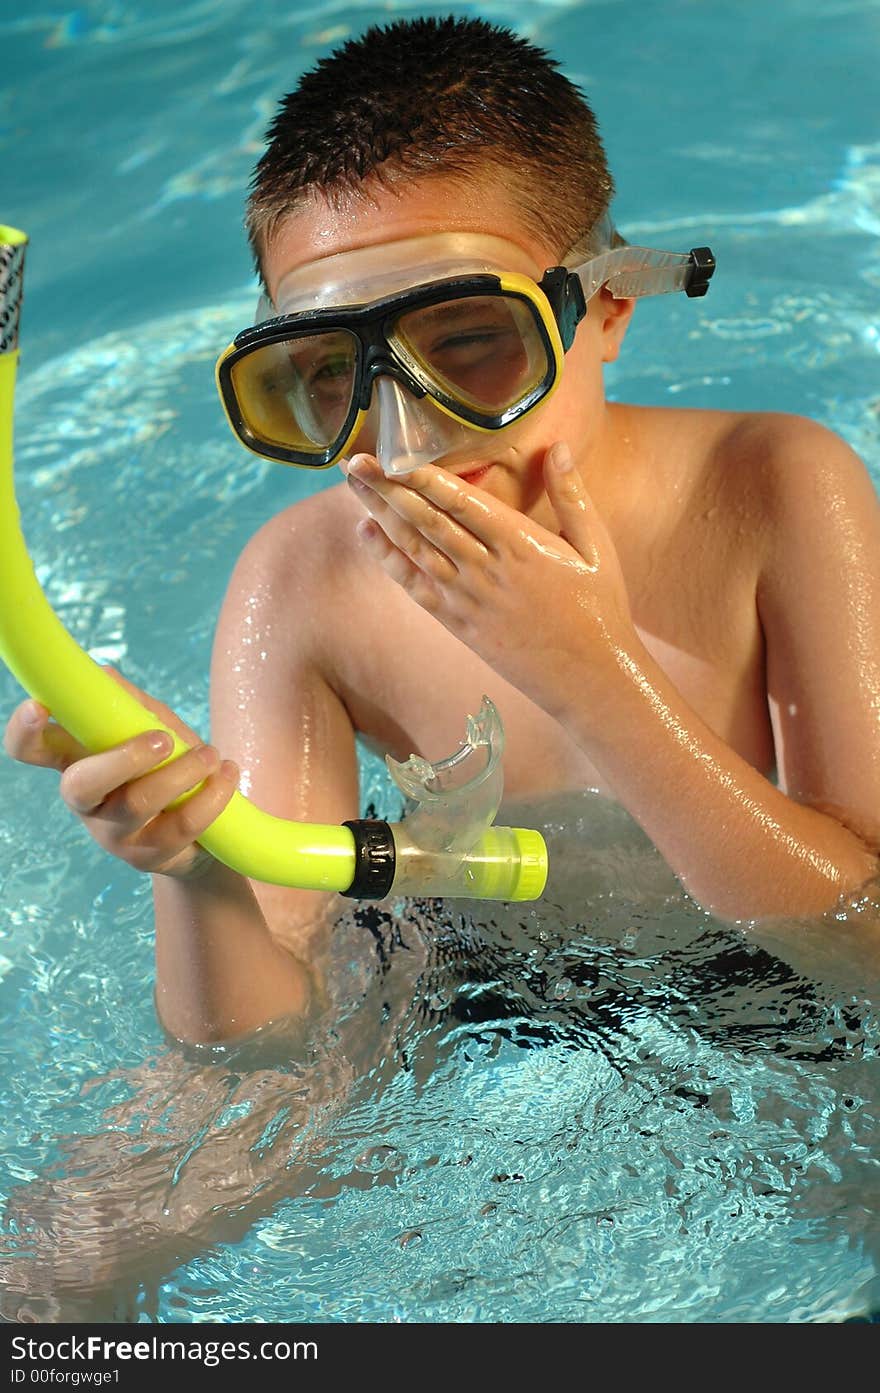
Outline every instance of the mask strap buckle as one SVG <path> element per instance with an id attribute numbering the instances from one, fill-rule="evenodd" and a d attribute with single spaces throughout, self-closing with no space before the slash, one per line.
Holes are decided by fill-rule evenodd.
<path id="1" fill-rule="evenodd" d="M 539 285 L 547 299 L 557 323 L 563 348 L 567 352 L 573 343 L 577 327 L 586 314 L 587 302 L 579 276 L 563 266 L 557 266 L 546 271 Z"/>

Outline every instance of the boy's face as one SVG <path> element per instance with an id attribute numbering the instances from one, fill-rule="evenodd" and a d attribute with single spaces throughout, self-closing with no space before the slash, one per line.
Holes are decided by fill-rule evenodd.
<path id="1" fill-rule="evenodd" d="M 283 223 L 264 253 L 264 268 L 270 297 L 274 300 L 278 285 L 290 273 L 332 256 L 344 266 L 344 254 L 379 244 L 393 247 L 394 242 L 444 233 L 476 233 L 502 240 L 505 265 L 497 269 L 521 273 L 538 282 L 547 268 L 560 263 L 560 249 L 542 241 L 524 227 L 513 200 L 494 183 L 466 184 L 457 179 L 435 177 L 401 190 L 376 189 L 369 199 L 352 199 L 335 208 L 315 197 Z M 561 381 L 556 393 L 527 415 L 498 432 L 470 432 L 435 463 L 463 477 L 493 465 L 474 482 L 517 509 L 527 509 L 541 491 L 544 453 L 556 440 L 567 440 L 578 464 L 584 465 L 602 449 L 607 423 L 601 364 L 615 360 L 632 311 L 632 301 L 616 300 L 603 290 L 593 298 L 565 360 Z M 375 451 L 375 414 L 373 410 L 349 453 Z"/>

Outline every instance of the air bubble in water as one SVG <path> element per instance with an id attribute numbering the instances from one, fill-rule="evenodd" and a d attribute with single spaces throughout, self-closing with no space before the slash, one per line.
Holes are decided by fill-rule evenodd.
<path id="1" fill-rule="evenodd" d="M 399 1172 L 403 1167 L 406 1159 L 391 1145 L 379 1145 L 365 1150 L 356 1159 L 356 1168 L 367 1173 L 378 1174 L 384 1171 Z"/>

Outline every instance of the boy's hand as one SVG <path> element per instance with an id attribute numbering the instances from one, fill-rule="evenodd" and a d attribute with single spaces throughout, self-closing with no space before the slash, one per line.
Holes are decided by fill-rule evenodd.
<path id="1" fill-rule="evenodd" d="M 544 484 L 561 526 L 559 536 L 437 466 L 424 466 L 400 480 L 385 477 L 371 456 L 356 456 L 347 469 L 348 484 L 371 516 L 358 525 L 359 536 L 386 571 L 409 595 L 497 671 L 549 713 L 561 718 L 574 699 L 581 705 L 586 696 L 600 697 L 598 685 L 634 638 L 625 584 L 614 545 L 582 482 L 567 446 L 560 442 L 549 449 L 544 461 Z"/>
<path id="2" fill-rule="evenodd" d="M 222 762 L 216 750 L 206 745 L 167 708 L 153 700 L 112 669 L 111 675 L 194 748 L 160 769 L 173 747 L 169 735 L 159 731 L 145 733 L 100 754 L 89 755 L 70 733 L 51 720 L 45 707 L 30 698 L 19 705 L 10 717 L 4 736 L 5 749 L 16 761 L 61 771 L 60 794 L 67 805 L 79 817 L 100 846 L 138 870 L 185 878 L 198 874 L 214 859 L 194 843 L 231 799 L 239 773 L 231 761 Z M 180 795 L 201 785 L 197 792 L 178 808 L 168 808 Z"/>

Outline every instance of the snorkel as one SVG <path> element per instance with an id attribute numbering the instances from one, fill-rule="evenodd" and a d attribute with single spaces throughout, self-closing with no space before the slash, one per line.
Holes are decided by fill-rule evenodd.
<path id="1" fill-rule="evenodd" d="M 486 698 L 479 716 L 468 720 L 466 740 L 455 754 L 433 766 L 415 756 L 403 764 L 387 760 L 392 777 L 410 800 L 410 815 L 397 825 L 379 820 L 356 820 L 339 826 L 292 823 L 261 811 L 238 792 L 199 841 L 216 859 L 238 872 L 261 882 L 336 892 L 355 898 L 381 899 L 393 893 L 503 900 L 534 900 L 541 896 L 547 879 L 547 854 L 543 837 L 535 830 L 490 826 L 500 801 L 503 734 L 497 711 Z M 175 742 L 171 760 L 185 752 L 186 744 L 126 691 L 77 644 L 53 611 L 36 577 L 22 532 L 14 487 L 13 412 L 26 235 L 0 225 L 0 657 L 24 689 L 90 752 L 101 752 L 148 730 L 165 729 Z"/>

